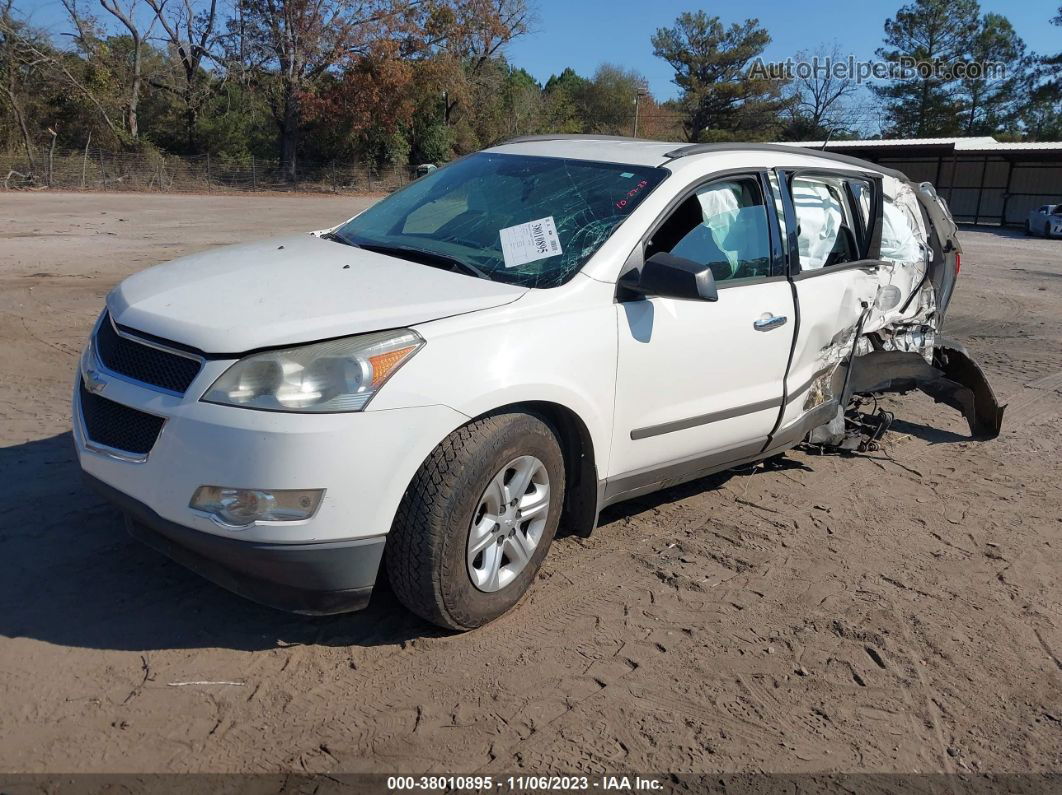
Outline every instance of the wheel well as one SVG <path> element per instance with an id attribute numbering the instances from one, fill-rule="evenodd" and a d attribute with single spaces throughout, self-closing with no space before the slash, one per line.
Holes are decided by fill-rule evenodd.
<path id="1" fill-rule="evenodd" d="M 546 401 L 528 401 L 500 407 L 489 412 L 489 415 L 516 412 L 524 412 L 537 416 L 548 424 L 557 436 L 564 457 L 566 476 L 564 504 L 560 526 L 573 534 L 587 538 L 596 526 L 598 507 L 598 479 L 593 441 L 585 424 L 575 412 L 563 405 Z"/>

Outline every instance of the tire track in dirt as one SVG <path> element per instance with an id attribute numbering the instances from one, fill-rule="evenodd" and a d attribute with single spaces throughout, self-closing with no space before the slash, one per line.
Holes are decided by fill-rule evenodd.
<path id="1" fill-rule="evenodd" d="M 999 293 L 991 303 L 980 305 L 982 309 L 990 307 L 991 317 L 960 313 L 945 323 L 943 336 L 947 338 L 976 336 L 982 336 L 1005 330 L 1013 324 L 1014 318 L 1023 316 L 1024 308 L 1019 300 L 1005 293 Z"/>
<path id="2" fill-rule="evenodd" d="M 392 719 L 396 714 L 416 711 L 424 699 L 422 675 L 427 669 L 435 680 L 454 682 L 482 682 L 492 668 L 511 665 L 530 649 L 546 647 L 546 641 L 561 636 L 576 617 L 589 613 L 619 587 L 611 575 L 629 559 L 627 552 L 602 546 L 586 558 L 581 558 L 577 569 L 565 572 L 569 584 L 560 588 L 538 585 L 516 611 L 473 633 L 418 641 L 412 649 L 395 648 L 394 652 L 372 660 L 372 669 L 352 680 L 338 677 L 300 692 L 300 699 L 308 701 L 306 713 L 327 716 L 325 723 L 308 726 L 305 736 L 326 737 L 349 741 L 348 731 L 343 730 L 343 721 L 350 720 L 355 730 L 365 730 L 357 743 L 358 747 L 404 736 L 408 728 Z M 336 703 L 354 704 L 354 713 L 335 714 Z M 447 694 L 457 700 L 467 696 L 468 690 L 456 689 Z M 549 578 L 550 584 L 560 580 L 556 575 Z M 275 749 L 290 753 L 291 748 Z"/>

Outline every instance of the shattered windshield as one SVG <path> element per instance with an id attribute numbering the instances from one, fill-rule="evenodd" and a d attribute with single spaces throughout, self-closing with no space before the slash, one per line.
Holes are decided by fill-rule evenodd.
<path id="1" fill-rule="evenodd" d="M 540 288 L 558 286 L 577 272 L 631 211 L 669 174 L 661 168 L 566 159 L 480 152 L 435 171 L 366 210 L 332 233 L 340 242 L 492 280 Z"/>

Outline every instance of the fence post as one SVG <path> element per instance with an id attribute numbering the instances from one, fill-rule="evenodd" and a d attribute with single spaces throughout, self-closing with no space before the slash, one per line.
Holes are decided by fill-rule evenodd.
<path id="1" fill-rule="evenodd" d="M 335 167 L 335 163 L 334 158 L 331 162 L 331 175 L 332 187 L 333 193 L 337 193 L 336 174 Z"/>
<path id="2" fill-rule="evenodd" d="M 255 158 L 253 154 L 251 156 L 251 167 L 252 189 L 253 191 L 257 189 L 256 175 L 256 171 Z"/>
<path id="3" fill-rule="evenodd" d="M 206 154 L 206 172 L 207 190 L 210 191 L 212 190 L 211 176 L 211 158 L 209 150 Z"/>
<path id="4" fill-rule="evenodd" d="M 82 172 L 81 177 L 81 189 L 84 190 L 86 186 L 86 181 L 87 161 L 92 134 L 90 130 L 89 132 L 84 151 Z"/>
<path id="5" fill-rule="evenodd" d="M 99 147 L 98 152 L 100 174 L 100 178 L 101 186 L 105 187 L 106 182 L 105 171 L 104 155 L 102 147 Z"/>
<path id="6" fill-rule="evenodd" d="M 54 154 L 57 138 L 57 134 L 56 130 L 50 127 L 48 130 L 52 137 L 49 149 L 48 160 L 48 187 L 50 188 L 54 187 Z"/>

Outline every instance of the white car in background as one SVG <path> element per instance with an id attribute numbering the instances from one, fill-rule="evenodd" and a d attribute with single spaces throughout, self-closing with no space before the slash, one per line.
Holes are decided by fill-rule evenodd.
<path id="1" fill-rule="evenodd" d="M 1000 430 L 1002 412 L 976 363 L 939 335 L 961 261 L 954 222 L 930 185 L 912 185 L 899 173 L 844 156 L 775 145 L 685 145 L 596 137 L 548 136 L 514 140 L 439 168 L 331 230 L 264 241 L 194 255 L 132 275 L 111 292 L 82 358 L 73 397 L 74 433 L 80 464 L 89 480 L 124 511 L 130 533 L 226 588 L 273 606 L 309 613 L 336 613 L 366 606 L 382 565 L 398 598 L 420 616 L 454 630 L 481 626 L 514 606 L 532 583 L 558 529 L 587 536 L 606 505 L 770 456 L 804 442 L 867 450 L 888 426 L 890 414 L 860 412 L 863 397 L 918 388 L 965 413 L 973 432 L 991 437 Z"/>
<path id="2" fill-rule="evenodd" d="M 1048 237 L 1062 237 L 1062 204 L 1049 204 L 1030 211 L 1025 226 L 1026 234 Z"/>

